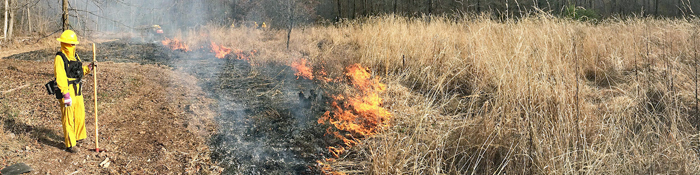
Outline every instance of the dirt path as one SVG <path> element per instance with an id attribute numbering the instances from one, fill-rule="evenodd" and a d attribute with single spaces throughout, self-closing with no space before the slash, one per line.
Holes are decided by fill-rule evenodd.
<path id="1" fill-rule="evenodd" d="M 86 121 L 89 137 L 79 146 L 80 152 L 73 154 L 64 151 L 60 118 L 56 99 L 46 94 L 42 85 L 53 77 L 52 61 L 25 61 L 9 59 L 2 59 L 0 73 L 0 90 L 10 89 L 26 84 L 30 86 L 0 96 L 0 121 L 2 128 L 0 136 L 0 168 L 21 162 L 26 163 L 42 174 L 69 174 L 75 172 L 83 174 L 111 173 L 109 174 L 167 172 L 216 173 L 221 171 L 210 159 L 207 139 L 215 127 L 211 122 L 215 114 L 209 107 L 213 101 L 207 98 L 197 85 L 197 79 L 162 66 L 104 62 L 100 66 L 100 77 L 98 89 L 100 116 L 100 147 L 109 151 L 105 155 L 87 151 L 94 147 L 93 91 L 92 76 L 88 76 L 83 93 L 86 94 Z M 103 168 L 97 165 L 108 158 L 111 165 Z"/>
<path id="2" fill-rule="evenodd" d="M 10 49 L 4 50 L 1 52 L 0 53 L 0 58 L 2 58 L 17 54 L 29 52 L 39 50 L 46 49 L 49 47 L 22 47 L 20 48 L 14 49 Z"/>

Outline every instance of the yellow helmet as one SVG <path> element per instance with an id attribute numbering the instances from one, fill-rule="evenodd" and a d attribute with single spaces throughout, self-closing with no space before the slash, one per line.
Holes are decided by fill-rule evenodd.
<path id="1" fill-rule="evenodd" d="M 66 30 L 61 34 L 60 38 L 57 38 L 57 40 L 63 43 L 72 44 L 79 44 L 79 42 L 77 39 L 76 33 L 74 31 L 70 30 Z"/>

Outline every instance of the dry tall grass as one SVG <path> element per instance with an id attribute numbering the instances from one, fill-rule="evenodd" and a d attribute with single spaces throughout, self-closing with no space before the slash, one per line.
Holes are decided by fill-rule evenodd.
<path id="1" fill-rule="evenodd" d="M 454 20 L 446 18 L 421 18 L 411 19 L 393 16 L 377 17 L 332 25 L 308 27 L 293 32 L 291 51 L 284 50 L 284 32 L 209 27 L 212 37 L 227 46 L 261 50 L 260 60 L 286 60 L 304 57 L 317 65 L 324 65 L 330 76 L 341 76 L 343 66 L 358 62 L 369 67 L 388 84 L 388 90 L 383 95 L 384 105 L 395 116 L 390 127 L 354 148 L 346 159 L 332 164 L 336 170 L 349 172 L 358 168 L 371 174 L 492 174 L 496 173 L 521 174 L 700 174 L 698 118 L 696 107 L 696 69 L 698 30 L 697 21 L 642 18 L 604 21 L 596 24 L 560 19 L 545 15 L 536 15 L 517 20 L 497 21 L 481 17 Z"/>

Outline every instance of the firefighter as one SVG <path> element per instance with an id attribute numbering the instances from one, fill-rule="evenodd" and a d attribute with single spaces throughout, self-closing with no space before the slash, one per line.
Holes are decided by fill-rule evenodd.
<path id="1" fill-rule="evenodd" d="M 154 32 L 157 33 L 162 33 L 162 28 L 158 25 L 154 25 L 151 27 Z"/>
<path id="2" fill-rule="evenodd" d="M 75 32 L 71 30 L 65 30 L 57 40 L 60 41 L 61 47 L 60 52 L 57 52 L 54 61 L 55 74 L 56 82 L 64 98 L 59 99 L 64 136 L 64 143 L 67 151 L 72 153 L 77 152 L 76 143 L 81 140 L 86 138 L 85 119 L 85 110 L 82 92 L 82 85 L 81 80 L 83 76 L 89 74 L 94 66 L 94 62 L 84 67 L 76 51 L 76 46 L 79 42 Z"/>
<path id="3" fill-rule="evenodd" d="M 159 25 L 153 25 L 153 26 L 152 30 L 156 37 L 161 37 L 163 34 L 164 33 L 162 29 Z"/>
<path id="4" fill-rule="evenodd" d="M 162 29 L 159 25 L 153 25 L 149 27 L 148 32 L 148 37 L 150 41 L 155 43 L 159 42 L 159 41 L 164 39 L 163 33 L 164 33 Z"/>

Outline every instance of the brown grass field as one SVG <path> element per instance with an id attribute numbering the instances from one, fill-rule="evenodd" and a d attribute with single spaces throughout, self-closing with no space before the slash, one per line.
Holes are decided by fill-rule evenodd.
<path id="1" fill-rule="evenodd" d="M 387 91 L 380 94 L 384 107 L 392 113 L 392 118 L 382 132 L 368 137 L 334 162 L 327 162 L 336 173 L 403 174 L 676 174 L 700 174 L 697 98 L 697 65 L 698 21 L 643 18 L 606 20 L 595 23 L 574 21 L 541 14 L 514 20 L 495 20 L 484 17 L 472 17 L 456 20 L 449 18 L 408 18 L 392 16 L 377 17 L 295 29 L 292 33 L 290 51 L 285 50 L 286 31 L 261 31 L 244 28 L 226 28 L 208 27 L 211 35 L 224 45 L 245 50 L 259 48 L 262 54 L 255 61 L 273 61 L 288 62 L 300 58 L 308 59 L 315 67 L 323 66 L 331 77 L 341 75 L 345 66 L 356 62 L 369 67 L 375 76 L 388 85 Z"/>

